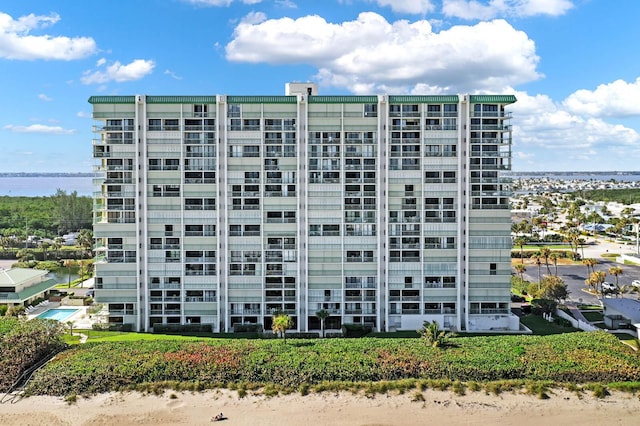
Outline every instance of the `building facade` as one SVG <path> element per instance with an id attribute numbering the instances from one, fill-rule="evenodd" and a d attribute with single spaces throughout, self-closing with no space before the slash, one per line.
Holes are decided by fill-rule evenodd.
<path id="1" fill-rule="evenodd" d="M 274 312 L 289 313 L 299 331 L 320 330 L 319 310 L 327 310 L 326 329 L 338 329 L 343 323 L 369 324 L 377 330 L 418 329 L 425 320 L 436 320 L 444 327 L 459 331 L 518 330 L 518 319 L 510 314 L 510 237 L 509 182 L 500 176 L 511 164 L 511 130 L 507 108 L 516 98 L 509 95 L 397 96 L 318 96 L 315 84 L 288 85 L 286 96 L 93 96 L 95 180 L 94 233 L 96 240 L 96 302 L 109 304 L 110 322 L 130 324 L 139 331 L 152 331 L 154 324 L 211 324 L 214 331 L 231 331 L 236 324 L 259 323 L 269 330 Z"/>

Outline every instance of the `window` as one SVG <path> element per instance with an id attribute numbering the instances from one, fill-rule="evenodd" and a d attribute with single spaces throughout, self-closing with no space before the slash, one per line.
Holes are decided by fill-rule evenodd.
<path id="1" fill-rule="evenodd" d="M 161 165 L 161 160 L 159 159 L 149 159 L 149 170 L 161 170 L 162 166 Z"/>
<path id="2" fill-rule="evenodd" d="M 193 106 L 194 112 L 194 117 L 206 117 L 207 115 L 207 105 L 195 105 Z"/>
<path id="3" fill-rule="evenodd" d="M 234 104 L 229 104 L 227 108 L 227 113 L 229 117 L 240 117 L 241 113 L 241 110 L 240 105 Z"/>
<path id="4" fill-rule="evenodd" d="M 245 183 L 258 183 L 260 179 L 260 172 L 245 172 Z"/>
<path id="5" fill-rule="evenodd" d="M 179 130 L 179 123 L 178 119 L 164 119 L 164 130 L 168 131 L 172 131 Z"/>
<path id="6" fill-rule="evenodd" d="M 377 104 L 365 104 L 364 107 L 364 117 L 377 117 Z"/>
<path id="7" fill-rule="evenodd" d="M 149 119 L 148 122 L 148 130 L 153 131 L 158 131 L 162 130 L 161 121 L 160 119 Z"/>
<path id="8" fill-rule="evenodd" d="M 232 236 L 241 236 L 242 234 L 241 225 L 229 225 L 229 235 Z"/>
<path id="9" fill-rule="evenodd" d="M 443 174 L 443 182 L 446 183 L 455 183 L 456 181 L 456 172 L 454 171 L 444 171 Z"/>
<path id="10" fill-rule="evenodd" d="M 497 264 L 495 263 L 490 263 L 489 268 L 489 274 L 492 275 L 496 275 L 497 273 Z"/>
<path id="11" fill-rule="evenodd" d="M 245 157 L 259 157 L 260 155 L 260 151 L 259 146 L 249 145 L 245 146 L 243 146 L 243 152 L 242 156 Z"/>
<path id="12" fill-rule="evenodd" d="M 443 105 L 444 115 L 447 116 L 456 116 L 457 114 L 457 104 L 445 104 Z"/>
<path id="13" fill-rule="evenodd" d="M 180 163 L 180 159 L 174 159 L 170 158 L 164 160 L 164 170 L 179 170 Z"/>
<path id="14" fill-rule="evenodd" d="M 317 224 L 313 225 L 309 225 L 309 236 L 321 236 L 322 234 L 322 232 L 321 225 Z"/>

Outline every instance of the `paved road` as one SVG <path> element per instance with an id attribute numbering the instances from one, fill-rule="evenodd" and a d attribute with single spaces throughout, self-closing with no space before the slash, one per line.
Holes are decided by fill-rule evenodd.
<path id="1" fill-rule="evenodd" d="M 618 278 L 619 285 L 630 285 L 631 281 L 636 279 L 640 279 L 640 266 L 619 264 L 608 258 L 603 258 L 602 255 L 608 253 L 631 253 L 635 251 L 635 247 L 629 246 L 624 246 L 592 238 L 588 238 L 588 245 L 584 247 L 584 258 L 596 258 L 599 263 L 595 266 L 595 270 L 599 270 L 607 272 L 606 281 L 615 283 L 615 277 L 608 274 L 608 269 L 612 266 L 618 266 L 623 269 L 623 273 Z M 598 298 L 582 290 L 586 288 L 584 282 L 588 275 L 586 266 L 581 265 L 558 265 L 558 275 L 564 280 L 568 287 L 569 293 L 569 300 L 579 303 L 598 303 Z M 533 282 L 537 282 L 538 277 L 537 265 L 527 265 L 527 272 L 524 274 L 526 279 Z M 547 274 L 546 266 L 542 265 L 541 270 L 541 274 Z M 553 265 L 550 265 L 551 273 L 555 272 Z"/>

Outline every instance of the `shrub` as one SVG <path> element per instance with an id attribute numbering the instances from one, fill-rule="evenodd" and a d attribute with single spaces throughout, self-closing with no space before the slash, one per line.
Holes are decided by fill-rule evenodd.
<path id="1" fill-rule="evenodd" d="M 248 324 L 234 324 L 233 329 L 234 333 L 245 333 L 247 332 L 262 333 L 264 329 L 262 324 L 252 324 L 246 323 Z"/>
<path id="2" fill-rule="evenodd" d="M 341 326 L 342 336 L 349 338 L 355 338 L 364 336 L 372 332 L 374 330 L 371 326 L 359 324 L 352 324 L 346 323 Z"/>
<path id="3" fill-rule="evenodd" d="M 157 323 L 153 325 L 153 333 L 170 334 L 176 334 L 199 333 L 212 333 L 212 324 L 159 324 Z"/>

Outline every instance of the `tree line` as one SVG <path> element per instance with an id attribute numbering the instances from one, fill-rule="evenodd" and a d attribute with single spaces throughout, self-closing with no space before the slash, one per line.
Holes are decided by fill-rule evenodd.
<path id="1" fill-rule="evenodd" d="M 31 235 L 53 239 L 58 236 L 84 229 L 92 229 L 92 198 L 85 196 L 79 196 L 76 191 L 67 194 L 65 190 L 58 189 L 54 195 L 43 197 L 20 197 L 0 196 L 0 236 L 24 238 Z"/>

